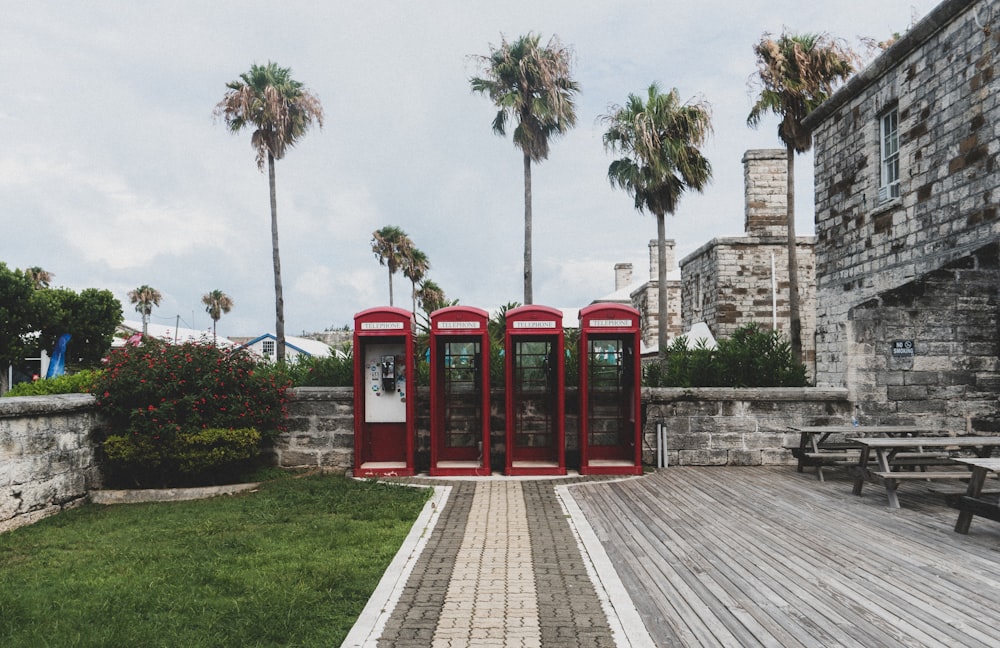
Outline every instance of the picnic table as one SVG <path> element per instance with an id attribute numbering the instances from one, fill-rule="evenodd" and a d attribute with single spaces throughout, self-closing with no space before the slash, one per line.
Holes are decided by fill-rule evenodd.
<path id="1" fill-rule="evenodd" d="M 864 447 L 859 456 L 853 493 L 860 496 L 865 481 L 882 481 L 887 493 L 890 508 L 900 508 L 896 491 L 900 482 L 908 480 L 969 479 L 971 475 L 968 467 L 959 465 L 952 456 L 954 450 L 972 451 L 977 457 L 984 458 L 990 457 L 996 447 L 1000 446 L 1000 436 L 918 436 L 914 437 L 856 437 L 851 439 Z M 876 454 L 877 469 L 868 468 L 872 450 Z M 948 466 L 948 470 L 926 470 L 929 466 Z"/>
<path id="2" fill-rule="evenodd" d="M 818 481 L 824 481 L 823 468 L 829 466 L 856 465 L 863 445 L 846 437 L 871 436 L 913 436 L 936 432 L 934 428 L 924 426 L 902 425 L 857 426 L 852 425 L 828 425 L 824 426 L 790 426 L 789 429 L 800 434 L 799 445 L 788 447 L 797 461 L 797 471 L 801 473 L 805 467 L 815 467 Z M 831 435 L 843 440 L 830 441 Z"/>
<path id="3" fill-rule="evenodd" d="M 973 516 L 977 515 L 996 521 L 1000 521 L 1000 506 L 997 501 L 986 500 L 982 496 L 985 480 L 988 472 L 1000 473 L 1000 458 L 955 458 L 956 462 L 970 466 L 972 471 L 965 496 L 958 502 L 959 514 L 955 529 L 957 533 L 968 534 Z"/>

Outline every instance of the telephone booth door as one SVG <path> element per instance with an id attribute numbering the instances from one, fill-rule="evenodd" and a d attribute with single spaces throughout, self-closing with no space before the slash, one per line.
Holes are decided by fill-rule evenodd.
<path id="1" fill-rule="evenodd" d="M 580 474 L 642 474 L 641 453 L 641 385 L 639 312 L 632 308 L 617 304 L 595 304 L 580 310 L 580 407 L 579 418 L 581 461 Z"/>
<path id="2" fill-rule="evenodd" d="M 565 457 L 564 406 L 565 381 L 564 376 L 564 337 L 561 311 L 550 307 L 528 305 L 506 311 L 505 320 L 506 434 L 506 474 L 511 475 L 566 475 Z"/>
<path id="3" fill-rule="evenodd" d="M 430 475 L 435 476 L 488 476 L 490 472 L 490 345 L 487 326 L 489 313 L 481 309 L 463 306 L 454 306 L 441 309 L 431 314 L 430 370 L 431 374 L 431 458 Z"/>
<path id="4" fill-rule="evenodd" d="M 416 413 L 415 404 L 416 387 L 412 313 L 403 309 L 389 307 L 368 309 L 355 315 L 354 341 L 354 419 L 355 423 L 354 452 L 354 477 L 396 476 L 410 476 L 415 474 L 414 454 Z"/>

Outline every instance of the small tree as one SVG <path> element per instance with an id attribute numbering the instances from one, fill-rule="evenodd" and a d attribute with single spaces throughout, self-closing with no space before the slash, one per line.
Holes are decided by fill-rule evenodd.
<path id="1" fill-rule="evenodd" d="M 217 342 L 216 326 L 223 313 L 229 313 L 234 305 L 233 300 L 221 290 L 216 289 L 202 296 L 202 303 L 206 306 L 206 310 L 213 322 L 213 344 Z"/>
<path id="2" fill-rule="evenodd" d="M 148 334 L 148 320 L 153 308 L 160 305 L 162 297 L 161 293 L 156 289 L 144 284 L 128 293 L 129 301 L 135 306 L 135 310 L 141 315 L 142 321 L 142 333 L 144 337 Z"/>
<path id="3" fill-rule="evenodd" d="M 413 245 L 407 234 L 400 228 L 396 226 L 385 226 L 372 233 L 371 248 L 380 265 L 386 266 L 388 270 L 389 286 L 389 305 L 393 307 L 393 285 L 392 280 L 393 276 L 405 263 L 409 252 L 413 249 Z"/>

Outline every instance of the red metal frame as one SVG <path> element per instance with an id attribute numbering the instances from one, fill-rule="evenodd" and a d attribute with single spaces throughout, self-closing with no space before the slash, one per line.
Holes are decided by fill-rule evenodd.
<path id="1" fill-rule="evenodd" d="M 414 346 L 414 321 L 412 313 L 401 308 L 384 307 L 368 309 L 355 315 L 353 345 L 355 385 L 354 390 L 354 477 L 411 476 L 415 474 L 414 450 L 415 446 L 416 400 L 417 391 Z M 366 423 L 365 400 L 367 369 L 363 366 L 366 346 L 374 343 L 403 343 L 405 351 L 405 374 L 406 378 L 405 423 Z"/>
<path id="2" fill-rule="evenodd" d="M 506 311 L 505 318 L 506 453 L 505 473 L 509 475 L 566 475 L 565 448 L 565 377 L 563 315 L 558 309 L 544 306 L 526 305 Z M 552 344 L 550 356 L 555 359 L 555 366 L 548 370 L 554 372 L 554 380 L 547 380 L 546 391 L 540 394 L 543 408 L 548 408 L 547 432 L 550 442 L 547 446 L 530 446 L 518 442 L 527 439 L 519 428 L 519 408 L 527 407 L 521 399 L 525 384 L 518 385 L 515 370 L 519 357 L 518 344 L 533 342 Z"/>
<path id="3" fill-rule="evenodd" d="M 604 303 L 587 306 L 579 311 L 580 325 L 579 360 L 580 370 L 579 393 L 579 445 L 581 453 L 580 474 L 642 474 L 641 451 L 642 432 L 641 409 L 640 312 L 625 305 Z M 590 347 L 592 342 L 606 341 L 621 348 L 622 387 L 617 393 L 618 405 L 622 413 L 618 422 L 621 433 L 617 444 L 601 445 L 591 444 L 590 429 L 598 422 L 591 412 L 592 400 L 590 377 L 591 360 Z"/>
<path id="4" fill-rule="evenodd" d="M 490 342 L 488 331 L 489 314 L 482 309 L 466 306 L 453 306 L 437 310 L 431 314 L 430 364 L 430 379 L 431 401 L 430 476 L 487 476 L 491 475 L 490 456 Z M 471 432 L 478 439 L 477 444 L 460 447 L 447 447 L 446 442 L 448 433 L 446 417 L 453 398 L 444 391 L 451 386 L 445 373 L 453 369 L 447 365 L 446 350 L 461 344 L 479 344 L 479 354 L 464 373 L 471 378 L 473 386 L 471 407 L 478 407 L 479 429 Z"/>

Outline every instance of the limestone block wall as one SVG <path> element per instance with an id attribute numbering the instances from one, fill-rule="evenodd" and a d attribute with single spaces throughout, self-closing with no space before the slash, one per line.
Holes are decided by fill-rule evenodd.
<path id="1" fill-rule="evenodd" d="M 286 467 L 325 467 L 348 471 L 354 462 L 353 450 L 354 444 L 353 387 L 299 387 L 291 390 L 288 408 L 287 430 L 279 435 L 270 451 L 275 465 Z"/>
<path id="2" fill-rule="evenodd" d="M 889 49 L 809 117 L 806 123 L 814 130 L 817 257 L 817 383 L 844 386 L 852 368 L 848 334 L 850 309 L 969 255 L 973 250 L 1000 238 L 1000 215 L 997 210 L 1000 144 L 1000 30 L 996 0 L 945 0 Z M 880 201 L 880 118 L 892 109 L 898 110 L 900 197 Z"/>
<path id="3" fill-rule="evenodd" d="M 997 410 L 997 395 L 1000 391 L 1000 349 L 997 287 L 1000 283 L 1000 245 L 993 243 L 966 257 L 893 290 L 881 294 L 851 309 L 846 327 L 848 379 L 850 389 L 862 415 L 914 419 L 950 430 L 989 433 L 1000 431 L 1000 414 Z"/>
<path id="4" fill-rule="evenodd" d="M 83 394 L 68 394 L 53 396 L 9 398 L 0 398 L 0 533 L 32 522 L 84 501 L 90 489 L 101 484 L 90 434 L 95 424 L 92 396 Z"/>
<path id="5" fill-rule="evenodd" d="M 670 465 L 782 465 L 792 463 L 791 453 L 783 447 L 799 441 L 796 435 L 787 432 L 790 425 L 844 424 L 852 419 L 854 409 L 844 389 L 783 388 L 779 389 L 685 389 L 643 388 L 643 455 L 645 464 L 655 465 L 657 454 L 657 424 L 661 423 L 667 427 L 667 449 Z M 349 471 L 353 462 L 352 390 L 348 388 L 300 388 L 295 390 L 290 406 L 289 431 L 279 438 L 274 451 L 276 464 L 287 467 L 313 466 Z M 505 438 L 503 392 L 494 390 L 491 420 L 492 442 L 491 463 L 494 471 L 501 471 L 504 463 Z M 567 465 L 571 470 L 579 468 L 578 398 L 576 390 L 570 387 L 567 391 L 566 445 Z M 424 472 L 429 466 L 429 395 L 423 388 L 418 404 L 416 469 Z M 891 422 L 874 414 L 863 420 L 867 424 Z"/>
<path id="6" fill-rule="evenodd" d="M 658 428 L 661 424 L 666 430 L 667 465 L 781 465 L 794 463 L 791 453 L 783 447 L 799 443 L 798 435 L 787 431 L 790 425 L 832 425 L 849 423 L 852 418 L 852 406 L 844 389 L 784 388 L 738 389 L 716 388 L 682 389 L 668 388 L 644 388 L 642 393 L 645 412 L 643 458 L 644 463 L 655 465 L 657 453 Z"/>

